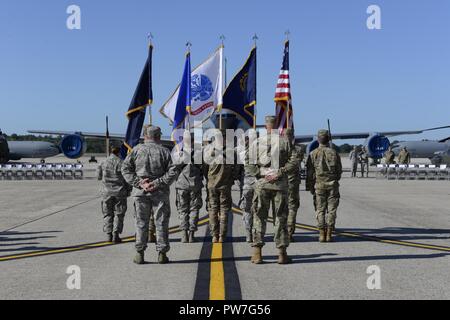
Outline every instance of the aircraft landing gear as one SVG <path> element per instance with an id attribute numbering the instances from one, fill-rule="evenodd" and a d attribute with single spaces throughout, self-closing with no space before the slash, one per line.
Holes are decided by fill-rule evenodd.
<path id="1" fill-rule="evenodd" d="M 46 162 L 46 160 L 45 159 L 41 159 L 40 162 L 41 164 L 45 164 Z"/>

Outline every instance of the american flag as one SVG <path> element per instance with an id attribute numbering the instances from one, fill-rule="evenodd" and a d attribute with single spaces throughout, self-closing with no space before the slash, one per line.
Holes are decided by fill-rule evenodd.
<path id="1" fill-rule="evenodd" d="M 281 133 L 287 128 L 294 128 L 293 119 L 293 114 L 291 90 L 290 86 L 289 65 L 289 41 L 286 41 L 285 46 L 283 63 L 278 80 L 276 91 L 275 99 L 276 105 L 276 111 L 277 125 Z"/>

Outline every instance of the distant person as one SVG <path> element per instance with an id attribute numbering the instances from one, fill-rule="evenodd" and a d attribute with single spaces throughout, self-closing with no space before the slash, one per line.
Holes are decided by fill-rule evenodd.
<path id="1" fill-rule="evenodd" d="M 361 176 L 363 179 L 366 173 L 366 175 L 367 179 L 369 176 L 369 155 L 366 148 L 364 146 L 359 154 L 359 160 L 361 167 Z"/>
<path id="2" fill-rule="evenodd" d="M 108 242 L 118 243 L 122 242 L 120 236 L 123 231 L 124 218 L 127 210 L 127 198 L 129 195 L 130 188 L 124 179 L 121 172 L 122 162 L 119 156 L 120 152 L 120 148 L 115 147 L 111 149 L 111 155 L 98 166 L 97 173 L 98 180 L 102 181 L 102 187 L 101 191 L 102 199 L 101 206 L 104 219 L 104 226 L 103 231 L 106 233 Z"/>
<path id="3" fill-rule="evenodd" d="M 411 162 L 411 156 L 409 152 L 405 146 L 400 152 L 398 158 L 398 163 L 404 165 L 409 165 Z"/>
<path id="4" fill-rule="evenodd" d="M 392 146 L 389 146 L 388 150 L 384 155 L 385 164 L 388 165 L 396 164 L 395 163 L 395 154 L 392 149 Z"/>
<path id="5" fill-rule="evenodd" d="M 318 227 L 320 233 L 319 242 L 332 242 L 332 236 L 335 229 L 337 211 L 340 199 L 339 184 L 342 174 L 342 163 L 339 155 L 334 149 L 329 147 L 330 135 L 327 130 L 320 130 L 318 134 L 319 146 L 309 155 L 307 163 L 307 188 L 314 196 L 317 215 Z"/>
<path id="6" fill-rule="evenodd" d="M 351 177 L 354 178 L 356 177 L 357 173 L 359 157 L 358 156 L 358 150 L 357 146 L 354 146 L 352 151 L 350 152 L 349 157 L 351 164 Z"/>

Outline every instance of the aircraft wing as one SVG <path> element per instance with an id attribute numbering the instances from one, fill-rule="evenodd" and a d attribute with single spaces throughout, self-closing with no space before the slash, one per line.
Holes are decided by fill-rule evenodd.
<path id="1" fill-rule="evenodd" d="M 78 135 L 83 137 L 86 139 L 106 139 L 106 133 L 94 133 L 90 132 L 70 131 L 63 131 L 41 130 L 28 130 L 28 133 L 34 134 L 55 135 L 63 136 L 74 135 Z M 118 140 L 123 141 L 127 137 L 123 134 L 118 134 L 110 133 L 108 137 L 112 140 Z M 173 143 L 170 137 L 162 137 L 161 141 L 163 145 L 169 147 L 173 147 Z M 143 136 L 140 140 L 143 141 Z"/>
<path id="2" fill-rule="evenodd" d="M 348 133 L 332 133 L 333 140 L 338 140 L 359 139 L 366 139 L 375 134 L 378 134 L 383 136 L 390 137 L 404 135 L 408 135 L 421 134 L 425 132 L 443 129 L 450 128 L 450 126 L 444 126 L 440 127 L 432 128 L 420 130 L 402 131 L 396 131 L 374 132 L 370 132 Z M 296 143 L 302 143 L 309 142 L 313 141 L 316 137 L 315 135 L 300 135 L 296 137 Z"/>

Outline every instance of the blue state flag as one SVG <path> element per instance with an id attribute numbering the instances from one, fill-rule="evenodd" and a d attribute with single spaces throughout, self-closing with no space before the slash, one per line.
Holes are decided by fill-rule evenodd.
<path id="1" fill-rule="evenodd" d="M 189 51 L 186 55 L 186 59 L 184 71 L 182 80 L 180 85 L 178 99 L 177 98 L 176 109 L 174 115 L 172 139 L 175 144 L 178 148 L 182 148 L 183 134 L 182 129 L 186 129 L 186 124 L 189 120 L 188 118 L 191 111 L 191 103 L 192 99 L 191 88 L 191 64 L 190 55 Z"/>
<path id="2" fill-rule="evenodd" d="M 245 63 L 230 83 L 224 94 L 223 101 L 223 111 L 237 115 L 239 120 L 247 127 L 253 128 L 256 124 L 256 114 L 257 92 L 257 49 L 254 47 Z"/>
<path id="3" fill-rule="evenodd" d="M 121 156 L 123 160 L 133 148 L 140 143 L 142 130 L 146 115 L 147 106 L 151 105 L 153 101 L 152 80 L 152 59 L 153 47 L 151 44 L 149 47 L 148 57 L 132 100 L 130 106 L 126 115 L 129 121 L 125 140 L 121 148 Z"/>

